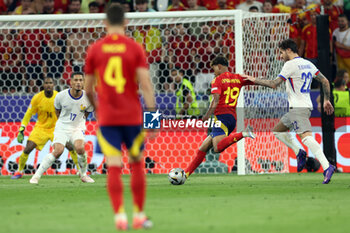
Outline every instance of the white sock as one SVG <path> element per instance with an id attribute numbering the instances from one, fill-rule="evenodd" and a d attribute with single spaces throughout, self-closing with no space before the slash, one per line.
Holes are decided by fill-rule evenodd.
<path id="1" fill-rule="evenodd" d="M 307 136 L 302 140 L 303 144 L 305 144 L 316 157 L 319 161 L 323 168 L 323 170 L 324 170 L 328 169 L 329 165 L 329 163 L 322 150 L 322 149 L 316 140 L 311 136 Z"/>
<path id="2" fill-rule="evenodd" d="M 87 171 L 87 158 L 86 154 L 81 154 L 83 155 L 78 154 L 78 163 L 80 167 L 81 177 L 85 176 Z"/>
<path id="3" fill-rule="evenodd" d="M 56 159 L 53 155 L 54 154 L 50 153 L 46 156 L 45 156 L 36 172 L 35 173 L 33 177 L 37 177 L 40 178 L 45 171 L 53 164 Z"/>
<path id="4" fill-rule="evenodd" d="M 293 150 L 296 155 L 298 154 L 300 149 L 301 149 L 296 143 L 292 136 L 289 132 L 273 132 L 276 138 L 283 142 L 283 143 Z"/>

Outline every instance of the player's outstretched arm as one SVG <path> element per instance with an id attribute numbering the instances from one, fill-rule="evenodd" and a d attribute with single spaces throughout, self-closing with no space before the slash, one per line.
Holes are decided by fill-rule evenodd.
<path id="1" fill-rule="evenodd" d="M 244 74 L 240 76 L 242 76 L 244 80 L 247 80 L 253 82 L 254 84 L 269 87 L 274 89 L 277 88 L 282 82 L 283 84 L 283 79 L 280 77 L 279 77 L 274 80 L 268 80 L 260 79 L 247 75 Z"/>
<path id="2" fill-rule="evenodd" d="M 328 116 L 334 112 L 334 109 L 330 101 L 330 97 L 331 93 L 330 90 L 330 86 L 329 82 L 325 76 L 320 72 L 319 73 L 315 78 L 318 81 L 322 84 L 322 86 L 324 97 L 324 105 L 323 103 L 324 110 Z"/>
<path id="3" fill-rule="evenodd" d="M 209 119 L 210 117 L 214 112 L 219 102 L 220 94 L 214 93 L 213 95 L 213 99 L 210 104 L 209 108 L 205 115 L 203 116 L 202 120 L 205 121 Z"/>
<path id="4" fill-rule="evenodd" d="M 146 68 L 141 67 L 136 70 L 138 82 L 140 83 L 140 88 L 145 101 L 146 107 L 147 109 L 151 110 L 155 110 L 155 99 L 153 87 L 151 83 L 150 78 L 149 70 Z"/>

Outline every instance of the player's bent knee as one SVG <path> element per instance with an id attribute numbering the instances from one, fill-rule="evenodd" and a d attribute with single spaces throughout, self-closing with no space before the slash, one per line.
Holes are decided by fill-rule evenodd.
<path id="1" fill-rule="evenodd" d="M 122 157 L 120 156 L 106 156 L 106 162 L 107 166 L 115 166 L 122 167 Z"/>

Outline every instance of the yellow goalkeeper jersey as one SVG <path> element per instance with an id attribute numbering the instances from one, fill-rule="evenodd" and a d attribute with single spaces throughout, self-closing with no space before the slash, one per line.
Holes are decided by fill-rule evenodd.
<path id="1" fill-rule="evenodd" d="M 45 95 L 44 91 L 42 91 L 34 95 L 28 108 L 23 119 L 21 124 L 26 127 L 30 120 L 33 115 L 38 114 L 38 119 L 36 123 L 35 127 L 38 127 L 46 129 L 51 129 L 55 127 L 55 124 L 57 120 L 57 117 L 55 113 L 54 102 L 54 100 L 58 92 L 54 90 L 52 97 L 48 99 Z"/>

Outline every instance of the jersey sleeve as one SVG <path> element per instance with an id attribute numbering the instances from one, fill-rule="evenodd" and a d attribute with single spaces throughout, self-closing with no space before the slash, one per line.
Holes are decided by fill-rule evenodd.
<path id="1" fill-rule="evenodd" d="M 136 61 L 136 68 L 148 68 L 148 66 L 145 52 L 143 48 L 140 44 L 136 44 L 138 45 L 134 47 L 137 48 L 136 56 L 135 56 L 137 60 Z"/>
<path id="2" fill-rule="evenodd" d="M 290 77 L 293 71 L 290 66 L 288 62 L 286 62 L 283 67 L 279 75 L 277 76 L 280 77 L 285 81 Z"/>
<path id="3" fill-rule="evenodd" d="M 216 78 L 212 81 L 211 86 L 211 94 L 221 94 L 221 87 L 220 83 L 219 83 L 217 78 Z"/>
<path id="4" fill-rule="evenodd" d="M 84 71 L 86 75 L 93 75 L 94 73 L 94 68 L 93 61 L 94 63 L 93 54 L 94 54 L 93 49 L 94 51 L 94 45 L 91 45 L 88 49 L 85 61 Z"/>
<path id="5" fill-rule="evenodd" d="M 94 111 L 94 109 L 92 105 L 90 104 L 89 106 L 85 111 L 90 113 Z"/>
<path id="6" fill-rule="evenodd" d="M 32 99 L 30 104 L 22 120 L 21 125 L 26 127 L 28 124 L 33 114 L 34 115 L 37 111 L 37 95 L 35 95 Z"/>
<path id="7" fill-rule="evenodd" d="M 313 64 L 312 65 L 312 73 L 313 77 L 316 77 L 320 72 L 318 68 Z"/>
<path id="8" fill-rule="evenodd" d="M 61 105 L 61 97 L 60 93 L 58 94 L 57 94 L 54 101 L 54 105 L 55 109 L 60 110 L 61 110 L 62 106 Z"/>

